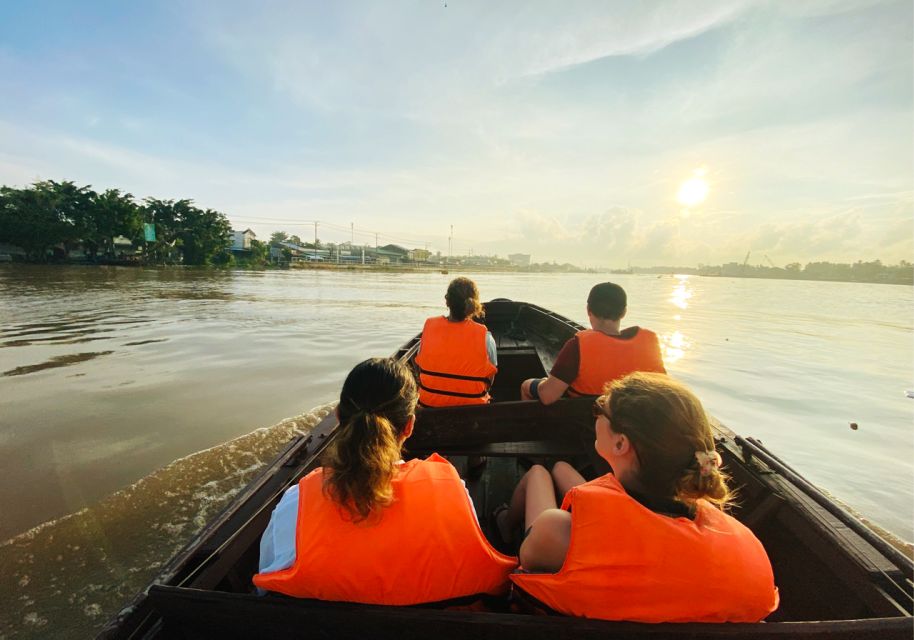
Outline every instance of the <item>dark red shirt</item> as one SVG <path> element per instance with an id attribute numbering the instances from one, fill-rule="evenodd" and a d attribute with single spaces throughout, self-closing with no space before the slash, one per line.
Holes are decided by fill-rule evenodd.
<path id="1" fill-rule="evenodd" d="M 564 344 L 557 357 L 549 374 L 550 375 L 569 385 L 571 385 L 577 377 L 580 365 L 580 349 L 578 340 L 576 334 Z M 624 328 L 618 336 L 609 336 L 620 340 L 629 340 L 636 336 L 639 330 L 637 326 Z"/>

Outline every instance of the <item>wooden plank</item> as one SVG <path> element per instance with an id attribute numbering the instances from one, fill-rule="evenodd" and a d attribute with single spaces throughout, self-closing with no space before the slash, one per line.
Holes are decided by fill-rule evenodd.
<path id="1" fill-rule="evenodd" d="M 564 458 L 580 455 L 587 452 L 582 450 L 582 446 L 577 443 L 535 440 L 500 443 L 493 443 L 471 447 L 459 445 L 455 445 L 448 447 L 439 446 L 433 450 L 442 455 L 454 456 L 481 455 L 491 457 L 551 457 Z M 415 455 L 431 453 L 432 450 L 419 450 L 408 441 L 408 449 Z"/>
<path id="2" fill-rule="evenodd" d="M 164 618 L 170 637 L 201 638 L 287 637 L 291 629 L 300 638 L 337 638 L 401 640 L 405 637 L 433 637 L 439 640 L 472 638 L 486 640 L 610 640 L 632 638 L 663 640 L 744 638 L 754 640 L 805 638 L 844 640 L 899 640 L 910 637 L 910 620 L 901 618 L 805 623 L 729 624 L 642 624 L 550 616 L 440 610 L 415 607 L 391 607 L 299 600 L 271 595 L 263 597 L 247 594 L 231 594 L 161 586 L 152 586 L 149 597 Z"/>
<path id="3" fill-rule="evenodd" d="M 540 337 L 534 337 L 530 339 L 530 343 L 535 347 L 541 361 L 544 372 L 547 373 L 552 369 L 559 351 L 564 342 L 556 346 L 553 342 L 546 341 Z"/>
<path id="4" fill-rule="evenodd" d="M 733 476 L 733 486 L 738 487 L 738 501 L 748 508 L 736 510 L 735 515 L 754 530 L 765 546 L 773 563 L 776 579 L 782 591 L 782 607 L 773 615 L 777 619 L 812 619 L 825 616 L 858 617 L 910 615 L 910 587 L 904 594 L 896 584 L 903 581 L 894 568 L 883 556 L 873 557 L 874 551 L 867 544 L 864 550 L 852 541 L 860 538 L 787 480 L 753 456 L 747 461 L 730 437 L 724 436 L 718 445 L 724 457 L 727 471 Z M 753 508 L 760 509 L 759 517 L 757 521 L 752 514 Z"/>
<path id="5" fill-rule="evenodd" d="M 498 349 L 516 348 L 518 346 L 518 342 L 516 339 L 512 338 L 505 334 L 503 334 L 498 336 L 496 341 Z"/>
<path id="6" fill-rule="evenodd" d="M 764 522 L 773 517 L 784 503 L 784 500 L 778 494 L 770 493 L 751 511 L 740 517 L 740 521 L 751 530 L 755 531 Z"/>
<path id="7" fill-rule="evenodd" d="M 410 448 L 418 450 L 433 450 L 437 448 L 474 447 L 497 442 L 513 442 L 531 440 L 545 440 L 578 442 L 582 438 L 589 438 L 592 446 L 593 436 L 592 398 L 562 399 L 549 407 L 534 401 L 506 402 L 488 405 L 473 405 L 457 407 L 423 409 L 418 413 L 414 434 L 408 442 Z"/>
<path id="8" fill-rule="evenodd" d="M 864 615 L 881 616 L 904 615 L 908 612 L 895 601 L 885 597 L 885 592 L 874 584 L 868 574 L 859 563 L 860 558 L 848 554 L 849 548 L 836 543 L 834 531 L 820 525 L 813 526 L 809 516 L 812 512 L 802 513 L 796 509 L 780 508 L 777 513 L 776 521 L 793 535 L 796 541 L 802 544 L 825 563 L 833 573 L 834 578 L 844 583 L 866 607 L 867 611 Z"/>

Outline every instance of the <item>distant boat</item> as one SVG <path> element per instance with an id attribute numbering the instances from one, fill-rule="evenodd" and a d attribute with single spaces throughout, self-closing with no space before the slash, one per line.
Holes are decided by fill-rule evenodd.
<path id="1" fill-rule="evenodd" d="M 780 607 L 762 624 L 640 624 L 518 613 L 501 601 L 484 611 L 448 610 L 449 602 L 413 607 L 373 606 L 255 594 L 251 580 L 257 569 L 260 539 L 273 509 L 286 489 L 319 465 L 321 453 L 337 433 L 338 424 L 332 411 L 309 435 L 296 438 L 275 461 L 166 565 L 161 574 L 102 630 L 99 638 L 319 637 L 374 638 L 435 637 L 440 640 L 473 638 L 543 640 L 558 638 L 735 639 L 828 638 L 910 638 L 912 626 L 912 562 L 882 535 L 862 523 L 752 438 L 741 438 L 719 423 L 714 423 L 716 445 L 741 499 L 731 512 L 757 535 L 768 551 L 781 597 Z M 492 404 L 421 410 L 409 446 L 410 456 L 424 456 L 433 451 L 449 456 L 487 456 L 488 462 L 480 478 L 464 474 L 478 514 L 491 514 L 495 506 L 506 501 L 529 461 L 573 460 L 590 479 L 607 471 L 593 450 L 592 398 L 563 399 L 550 406 L 519 401 L 520 380 L 545 375 L 566 340 L 584 327 L 568 319 L 532 304 L 497 299 L 486 304 L 485 324 L 497 342 L 499 370 L 491 390 Z M 418 335 L 397 350 L 394 357 L 409 363 L 420 348 Z M 492 540 L 495 527 L 490 518 L 481 518 L 482 529 Z"/>

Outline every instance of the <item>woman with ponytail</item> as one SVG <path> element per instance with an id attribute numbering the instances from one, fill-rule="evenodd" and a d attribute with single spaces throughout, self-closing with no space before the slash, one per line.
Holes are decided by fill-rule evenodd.
<path id="1" fill-rule="evenodd" d="M 558 462 L 551 472 L 536 465 L 521 479 L 509 507 L 495 515 L 502 536 L 508 538 L 523 519 L 527 532 L 519 553 L 523 571 L 511 578 L 520 589 L 554 610 L 571 615 L 642 622 L 757 622 L 777 608 L 778 596 L 766 551 L 752 532 L 723 510 L 731 498 L 706 413 L 699 401 L 685 386 L 659 373 L 636 373 L 608 384 L 594 406 L 597 453 L 609 463 L 614 472 L 588 482 L 566 463 Z M 556 509 L 556 492 L 564 498 L 560 509 Z"/>
<path id="2" fill-rule="evenodd" d="M 489 401 L 489 389 L 497 371 L 497 350 L 493 337 L 484 326 L 474 320 L 485 316 L 476 284 L 468 278 L 458 277 L 449 284 L 445 298 L 450 313 L 446 316 L 438 316 L 427 319 L 423 329 L 419 351 L 414 361 L 418 369 L 420 405 L 433 407 L 472 404 L 483 404 Z"/>
<path id="3" fill-rule="evenodd" d="M 371 359 L 357 365 L 345 380 L 336 412 L 340 425 L 322 459 L 322 464 L 285 493 L 276 508 L 261 540 L 260 571 L 253 579 L 258 588 L 299 597 L 378 604 L 406 605 L 440 601 L 481 594 L 504 593 L 517 559 L 499 554 L 487 542 L 476 519 L 473 505 L 459 476 L 451 464 L 435 454 L 424 460 L 402 461 L 403 444 L 413 431 L 417 398 L 415 383 L 409 369 L 393 359 Z"/>

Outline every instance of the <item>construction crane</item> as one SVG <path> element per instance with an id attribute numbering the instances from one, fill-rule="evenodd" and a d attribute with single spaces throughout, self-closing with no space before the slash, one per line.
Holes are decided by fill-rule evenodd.
<path id="1" fill-rule="evenodd" d="M 767 254 L 764 254 L 764 257 L 771 267 L 776 269 L 778 268 L 773 262 Z"/>
<path id="2" fill-rule="evenodd" d="M 751 254 L 751 248 L 747 253 L 742 264 L 742 266 L 746 266 L 748 262 L 749 258 Z"/>

